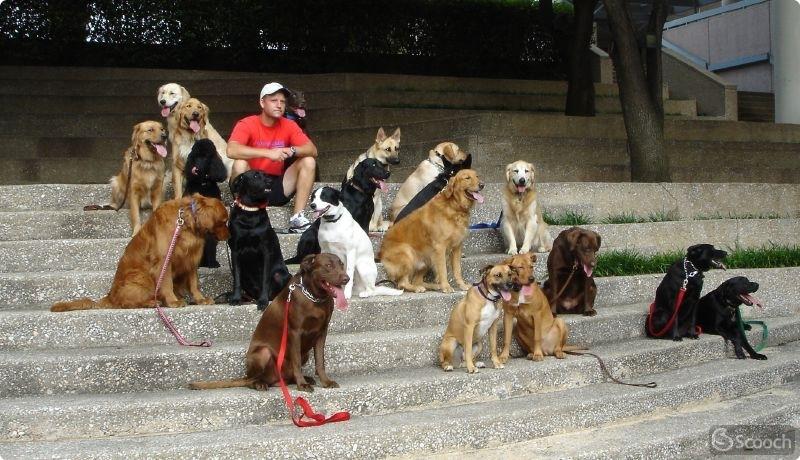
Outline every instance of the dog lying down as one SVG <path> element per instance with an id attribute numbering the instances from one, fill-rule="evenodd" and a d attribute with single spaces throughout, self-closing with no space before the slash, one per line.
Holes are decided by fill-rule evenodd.
<path id="1" fill-rule="evenodd" d="M 336 255 L 344 262 L 348 276 L 350 280 L 344 288 L 345 297 L 349 299 L 355 291 L 361 298 L 379 295 L 401 295 L 404 291 L 397 289 L 375 285 L 377 274 L 377 267 L 374 260 L 374 252 L 370 239 L 364 230 L 352 217 L 341 201 L 340 192 L 330 187 L 323 187 L 314 191 L 309 205 L 314 214 L 314 218 L 319 219 L 320 223 L 318 238 L 321 250 Z"/>
<path id="2" fill-rule="evenodd" d="M 728 279 L 715 289 L 702 297 L 697 304 L 697 324 L 704 333 L 722 336 L 726 340 L 733 344 L 737 359 L 745 359 L 743 348 L 749 354 L 752 359 L 767 360 L 766 356 L 756 352 L 738 326 L 741 319 L 739 308 L 742 304 L 763 308 L 762 302 L 753 295 L 759 288 L 759 284 L 741 276 Z M 751 326 L 744 323 L 744 330 L 750 330 Z"/>

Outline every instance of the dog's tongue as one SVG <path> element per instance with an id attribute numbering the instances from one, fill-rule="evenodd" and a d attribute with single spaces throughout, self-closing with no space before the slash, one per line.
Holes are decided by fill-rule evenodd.
<path id="1" fill-rule="evenodd" d="M 521 294 L 527 297 L 527 296 L 531 296 L 533 293 L 533 286 L 534 285 L 530 284 L 528 285 L 524 285 L 521 290 Z"/>
<path id="2" fill-rule="evenodd" d="M 198 121 L 194 120 L 191 120 L 189 125 L 191 130 L 196 133 L 199 132 L 200 128 L 200 125 Z"/>
<path id="3" fill-rule="evenodd" d="M 331 286 L 335 297 L 334 302 L 336 308 L 340 310 L 344 311 L 348 308 L 348 303 L 342 288 L 337 286 Z"/>
<path id="4" fill-rule="evenodd" d="M 749 302 L 754 306 L 759 307 L 757 308 L 762 309 L 764 308 L 763 303 L 761 300 L 754 296 L 750 294 L 740 294 L 741 298 L 748 301 Z"/>
<path id="5" fill-rule="evenodd" d="M 583 266 L 584 271 L 587 276 L 588 277 L 592 277 L 593 269 L 592 267 L 586 264 L 582 264 Z"/>
<path id="6" fill-rule="evenodd" d="M 508 301 L 511 299 L 511 295 L 510 291 L 505 290 L 501 290 L 500 293 L 504 301 Z"/>
<path id="7" fill-rule="evenodd" d="M 387 193 L 388 191 L 388 186 L 385 181 L 381 180 L 380 179 L 377 183 L 378 186 L 382 193 Z"/>
<path id="8" fill-rule="evenodd" d="M 301 118 L 305 118 L 306 116 L 306 114 L 305 109 L 299 108 L 295 110 L 295 114 L 299 117 Z"/>
<path id="9" fill-rule="evenodd" d="M 161 116 L 165 118 L 169 116 L 170 112 L 170 108 L 167 106 L 163 106 L 161 112 Z"/>
<path id="10" fill-rule="evenodd" d="M 470 192 L 470 193 L 477 202 L 482 204 L 483 202 L 484 204 L 484 198 L 482 194 L 478 192 Z"/>
<path id="11" fill-rule="evenodd" d="M 520 193 L 520 194 L 525 192 L 525 186 L 523 185 L 517 185 L 517 192 Z"/>
<path id="12" fill-rule="evenodd" d="M 161 144 L 153 144 L 158 154 L 162 157 L 166 157 L 167 155 L 167 150 L 165 146 Z"/>

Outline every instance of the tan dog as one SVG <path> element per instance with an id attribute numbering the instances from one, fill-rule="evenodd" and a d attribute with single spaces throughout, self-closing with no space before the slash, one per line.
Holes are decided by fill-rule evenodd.
<path id="1" fill-rule="evenodd" d="M 358 156 L 354 163 L 349 168 L 346 175 L 345 182 L 351 180 L 353 176 L 355 168 L 360 162 L 367 158 L 372 158 L 376 159 L 386 166 L 388 171 L 390 165 L 395 165 L 400 162 L 399 153 L 401 134 L 399 126 L 392 135 L 388 137 L 381 126 L 377 133 L 375 141 L 367 151 Z M 383 210 L 382 195 L 380 192 L 373 195 L 374 210 L 369 225 L 369 231 L 386 231 L 392 222 L 384 221 L 382 215 Z"/>
<path id="2" fill-rule="evenodd" d="M 446 266 L 446 258 L 449 253 L 454 280 L 461 290 L 466 290 L 470 287 L 462 279 L 461 264 L 462 244 L 467 232 L 470 213 L 475 201 L 482 203 L 484 199 L 480 192 L 484 187 L 474 170 L 467 169 L 461 171 L 450 180 L 444 190 L 416 211 L 389 228 L 384 237 L 379 255 L 389 278 L 396 283 L 399 288 L 412 292 L 424 292 L 426 288 L 439 289 L 443 292 L 454 292 L 448 281 Z M 433 269 L 436 283 L 423 285 L 423 278 L 429 269 Z"/>
<path id="3" fill-rule="evenodd" d="M 196 98 L 191 98 L 178 105 L 175 112 L 178 118 L 175 129 L 169 134 L 172 150 L 172 178 L 175 198 L 180 198 L 183 193 L 183 172 L 185 164 L 192 147 L 197 140 L 208 138 L 207 127 L 208 107 Z"/>
<path id="4" fill-rule="evenodd" d="M 520 287 L 519 292 L 513 293 L 511 301 L 503 302 L 504 316 L 504 346 L 499 359 L 501 363 L 507 362 L 509 358 L 513 323 L 516 318 L 516 326 L 514 334 L 523 349 L 528 353 L 527 358 L 536 361 L 542 361 L 545 355 L 562 359 L 566 356 L 565 351 L 579 350 L 583 348 L 566 345 L 568 329 L 562 318 L 553 317 L 548 300 L 536 282 L 534 276 L 534 264 L 537 258 L 532 252 L 513 256 L 503 262 L 509 265 L 514 273 L 515 285 Z"/>
<path id="5" fill-rule="evenodd" d="M 159 206 L 163 198 L 163 184 L 165 169 L 164 158 L 167 154 L 166 146 L 167 134 L 162 124 L 156 121 L 145 121 L 134 126 L 132 136 L 132 145 L 125 151 L 123 164 L 119 173 L 110 179 L 111 191 L 111 205 L 116 209 L 120 209 L 126 202 L 129 207 L 129 215 L 133 236 L 141 229 L 140 209 L 144 202 L 148 201 L 154 210 Z"/>
<path id="6" fill-rule="evenodd" d="M 542 218 L 541 208 L 538 204 L 534 178 L 534 168 L 533 164 L 519 160 L 507 165 L 506 170 L 507 183 L 503 190 L 503 210 L 501 226 L 503 236 L 507 246 L 507 254 L 528 253 L 532 248 L 536 248 L 537 252 L 546 252 L 552 248 L 552 239 L 547 225 Z"/>
<path id="7" fill-rule="evenodd" d="M 466 161 L 468 154 L 452 142 L 445 142 L 437 145 L 434 149 L 429 151 L 429 157 L 421 162 L 415 170 L 409 176 L 401 186 L 392 204 L 389 216 L 393 222 L 397 216 L 413 197 L 427 185 L 433 181 L 444 169 L 443 157 L 453 164 L 460 164 Z"/>
<path id="8" fill-rule="evenodd" d="M 457 347 L 461 346 L 464 351 L 464 361 L 468 373 L 476 373 L 477 369 L 485 367 L 483 361 L 474 362 L 474 356 L 478 355 L 482 348 L 482 340 L 488 330 L 490 355 L 495 369 L 504 367 L 497 354 L 497 326 L 502 309 L 502 301 L 510 301 L 514 277 L 513 271 L 508 265 L 500 264 L 484 267 L 481 271 L 481 281 L 469 289 L 466 295 L 453 309 L 439 351 L 440 364 L 445 371 L 453 371 L 452 357 Z"/>
<path id="9" fill-rule="evenodd" d="M 174 140 L 171 135 L 177 129 L 179 118 L 176 110 L 181 103 L 189 100 L 191 96 L 186 88 L 176 83 L 168 83 L 159 87 L 157 94 L 157 100 L 161 108 L 161 116 L 166 118 L 168 131 L 170 134 L 170 141 L 174 144 Z M 212 125 L 207 117 L 205 126 L 208 138 L 212 141 L 227 170 L 228 178 L 230 176 L 234 161 L 227 157 L 227 143 Z"/>
<path id="10" fill-rule="evenodd" d="M 180 215 L 185 223 L 174 247 L 172 257 L 158 292 L 158 300 L 166 307 L 180 307 L 186 305 L 183 296 L 189 293 L 196 304 L 214 304 L 214 299 L 205 296 L 199 291 L 197 270 L 202 254 L 206 236 L 210 235 L 219 240 L 227 240 L 230 234 L 227 225 L 228 211 L 220 200 L 195 194 L 178 200 L 171 200 L 164 203 L 154 211 L 153 215 L 130 241 L 118 263 L 112 286 L 105 297 L 97 301 L 86 298 L 73 301 L 56 303 L 51 308 L 52 312 L 92 309 L 115 308 L 139 308 L 155 306 L 155 288 Z"/>

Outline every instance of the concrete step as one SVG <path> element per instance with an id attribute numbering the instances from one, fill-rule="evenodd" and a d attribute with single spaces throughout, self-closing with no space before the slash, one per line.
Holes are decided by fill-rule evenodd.
<path id="1" fill-rule="evenodd" d="M 633 224 L 583 225 L 597 232 L 603 237 L 602 251 L 633 249 L 643 254 L 679 250 L 701 241 L 726 249 L 741 248 L 761 248 L 767 240 L 770 244 L 791 246 L 796 244 L 796 230 L 800 224 L 799 219 L 759 219 L 743 220 L 723 219 L 717 220 L 680 221 Z M 115 221 L 115 233 L 119 233 L 121 237 L 109 238 L 104 235 L 109 229 L 91 227 L 99 233 L 87 239 L 64 239 L 0 241 L 0 273 L 13 273 L 81 270 L 114 270 L 129 241 L 126 237 L 129 228 L 126 218 L 121 222 Z M 470 231 L 464 245 L 464 254 L 468 256 L 489 253 L 497 254 L 504 253 L 506 248 L 500 231 L 486 229 Z M 299 234 L 279 234 L 282 255 L 287 259 L 295 255 Z M 229 252 L 226 243 L 217 244 L 217 260 L 227 267 Z M 383 233 L 370 235 L 376 255 L 382 245 Z M 549 230 L 553 238 L 569 226 L 552 226 Z M 274 219 L 275 225 L 285 225 L 286 219 Z M 539 254 L 540 258 L 546 259 L 546 254 Z M 24 237 L 24 229 L 20 229 L 20 235 Z M 55 227 L 51 230 L 55 233 L 60 230 Z"/>
<path id="2" fill-rule="evenodd" d="M 78 116 L 71 114 L 0 114 L 0 129 L 5 133 L 12 133 L 16 136 L 25 136 L 37 138 L 55 138 L 70 137 L 91 138 L 104 137 L 109 135 L 117 137 L 127 137 L 129 146 L 132 127 L 138 123 L 146 120 L 163 121 L 157 110 L 144 113 L 136 113 L 128 112 L 111 116 L 104 114 L 85 114 Z M 209 117 L 212 124 L 223 136 L 227 137 L 236 122 L 253 111 L 252 110 L 231 112 L 211 112 Z M 53 144 L 50 149 L 58 149 L 57 144 Z"/>
<path id="3" fill-rule="evenodd" d="M 461 460 L 465 459 L 498 460 L 513 458 L 559 459 L 564 458 L 587 459 L 626 458 L 670 459 L 679 458 L 703 458 L 713 454 L 733 456 L 733 451 L 728 451 L 727 439 L 723 438 L 718 450 L 712 450 L 711 435 L 722 425 L 729 426 L 733 425 L 754 427 L 775 426 L 770 432 L 778 439 L 782 431 L 777 425 L 797 428 L 800 415 L 800 383 L 791 382 L 738 398 L 705 402 L 701 405 L 674 409 L 631 420 L 625 420 L 565 434 L 559 434 L 517 443 L 506 443 L 500 446 L 466 451 L 458 449 L 450 453 L 426 457 L 435 460 Z M 752 455 L 760 451 L 739 449 L 737 453 Z M 726 431 L 726 436 L 733 436 L 736 432 Z M 786 447 L 785 454 L 793 453 Z"/>
<path id="4" fill-rule="evenodd" d="M 50 441 L 60 439 L 144 435 L 165 431 L 180 432 L 226 428 L 236 428 L 284 420 L 285 412 L 279 391 L 260 393 L 247 389 L 196 392 L 179 389 L 156 392 L 110 395 L 44 396 L 11 398 L 0 402 L 0 419 L 6 429 L 0 432 L 0 441 Z M 430 407 L 432 403 L 450 405 L 462 403 L 470 396 L 478 400 L 515 397 L 543 391 L 557 392 L 596 386 L 605 380 L 593 360 L 569 357 L 562 362 L 551 358 L 537 364 L 520 358 L 511 360 L 503 371 L 488 369 L 471 376 L 462 371 L 447 373 L 431 368 L 392 371 L 369 377 L 347 376 L 337 380 L 343 386 L 337 390 L 320 390 L 307 396 L 317 409 L 348 408 L 354 415 L 363 416 L 415 407 Z M 652 374 L 725 358 L 717 339 L 677 343 L 636 339 L 596 347 L 592 350 L 606 359 L 613 372 L 625 379 L 638 381 L 641 374 Z M 102 427 L 100 432 L 84 430 L 86 426 Z M 83 423 L 74 423 L 81 416 Z"/>
<path id="5" fill-rule="evenodd" d="M 185 388 L 189 381 L 238 378 L 243 374 L 245 351 L 249 342 L 248 338 L 234 342 L 217 342 L 209 349 L 181 347 L 176 344 L 74 349 L 68 356 L 55 355 L 49 350 L 20 350 L 1 357 L 0 396 L 4 398 L 35 395 L 121 393 Z M 326 341 L 326 370 L 335 379 L 347 375 L 376 375 L 391 370 L 410 369 L 438 366 L 438 351 L 443 331 L 443 325 L 423 328 L 371 332 L 331 334 Z M 590 347 L 643 336 L 644 311 L 620 316 L 607 312 L 591 318 L 578 317 L 570 322 L 572 343 Z M 800 340 L 800 319 L 795 316 L 769 318 L 770 335 L 769 344 L 774 345 Z M 724 352 L 724 342 L 719 336 L 703 336 L 701 340 L 716 344 L 720 354 Z M 198 340 L 210 337 L 193 337 L 192 331 L 184 331 L 188 338 Z M 760 332 L 749 331 L 755 341 L 760 340 Z M 522 356 L 521 349 L 514 347 L 513 357 Z M 303 370 L 313 376 L 313 366 L 309 364 Z M 488 350 L 479 356 L 488 362 Z"/>
<path id="6" fill-rule="evenodd" d="M 23 310 L 0 312 L 0 350 L 11 351 L 19 350 L 80 348 L 163 344 L 172 346 L 175 342 L 153 310 L 144 308 L 124 310 L 96 310 L 57 314 L 39 310 Z M 351 299 L 348 311 L 334 315 L 329 329 L 331 334 L 412 329 L 446 324 L 453 306 L 463 297 L 463 293 L 446 294 L 432 292 L 416 295 L 405 295 L 395 298 Z M 250 304 L 237 306 L 226 305 L 192 306 L 168 311 L 176 326 L 187 335 L 212 339 L 219 342 L 248 342 L 261 314 Z M 649 279 L 636 287 L 636 292 L 629 297 L 606 292 L 596 304 L 604 322 L 614 321 L 619 330 L 611 336 L 631 337 L 640 334 L 643 314 L 647 311 L 649 304 L 645 299 L 652 296 L 655 289 Z M 741 310 L 745 317 L 771 318 L 796 315 L 800 310 L 800 305 L 787 302 L 787 279 L 758 278 L 761 285 L 759 296 L 765 303 L 765 310 L 742 306 Z M 575 324 L 588 319 L 566 314 L 565 319 L 573 330 Z M 577 340 L 587 336 L 580 332 L 586 327 L 580 326 L 570 334 Z M 631 298 L 640 300 L 639 304 L 627 304 Z M 609 285 L 602 279 L 598 279 L 601 285 Z M 709 284 L 707 291 L 714 287 Z"/>
<path id="7" fill-rule="evenodd" d="M 170 436 L 122 436 L 93 440 L 33 441 L 8 444 L 0 448 L 5 456 L 39 458 L 57 452 L 61 455 L 85 458 L 168 456 L 172 458 L 219 456 L 244 456 L 256 451 L 268 458 L 289 458 L 301 451 L 305 456 L 344 457 L 427 456 L 434 452 L 490 446 L 498 442 L 510 443 L 530 440 L 583 428 L 589 428 L 695 405 L 708 401 L 733 400 L 788 383 L 800 373 L 800 360 L 797 356 L 798 345 L 767 350 L 771 360 L 737 362 L 735 367 L 728 360 L 716 360 L 674 370 L 663 370 L 660 366 L 650 371 L 656 373 L 636 378 L 642 381 L 657 380 L 660 386 L 655 389 L 623 389 L 612 384 L 602 383 L 555 392 L 525 394 L 509 397 L 503 371 L 490 372 L 499 376 L 491 392 L 469 404 L 441 405 L 433 401 L 422 410 L 393 412 L 374 416 L 355 417 L 350 421 L 303 432 L 301 437 L 295 427 L 285 422 L 267 424 L 271 436 L 264 436 L 264 425 L 240 426 L 219 430 L 210 429 Z M 358 407 L 360 399 L 351 400 L 346 407 Z M 328 390 L 325 395 L 333 395 L 347 390 Z M 401 392 L 393 391 L 391 396 L 395 397 Z M 392 385 L 376 385 L 375 389 Z M 787 397 L 783 402 L 794 401 Z"/>
<path id="8" fill-rule="evenodd" d="M 567 182 L 544 182 L 537 180 L 538 200 L 547 211 L 557 215 L 568 210 L 582 214 L 595 223 L 607 217 L 628 213 L 641 217 L 657 214 L 671 215 L 683 220 L 714 217 L 728 218 L 745 217 L 800 217 L 800 185 L 772 183 L 641 183 Z M 111 190 L 106 183 L 90 185 L 66 184 L 0 185 L 0 211 L 7 211 L 80 210 L 85 204 L 107 202 Z M 502 183 L 485 180 L 487 201 L 473 210 L 476 214 L 487 210 L 484 218 L 496 220 L 500 198 Z M 385 202 L 392 202 L 400 184 L 391 182 Z M 8 225 L 13 214 L 0 214 L 3 229 Z M 113 216 L 113 212 L 94 213 L 84 216 L 101 215 Z M 231 199 L 223 185 L 224 200 L 229 203 Z M 339 187 L 340 181 L 320 185 Z M 283 208 L 270 208 L 270 213 L 277 212 Z M 66 238 L 87 238 L 77 234 Z M 27 239 L 38 239 L 34 234 L 30 234 Z M 402 163 L 411 163 L 406 158 Z M 42 236 L 47 240 L 54 237 Z M 97 218 L 116 219 L 109 217 Z"/>

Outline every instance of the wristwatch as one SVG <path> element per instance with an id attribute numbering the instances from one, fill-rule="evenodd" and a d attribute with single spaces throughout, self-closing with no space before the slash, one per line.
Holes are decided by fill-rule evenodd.
<path id="1" fill-rule="evenodd" d="M 291 156 L 293 157 L 297 153 L 297 149 L 293 146 L 290 147 Z"/>

